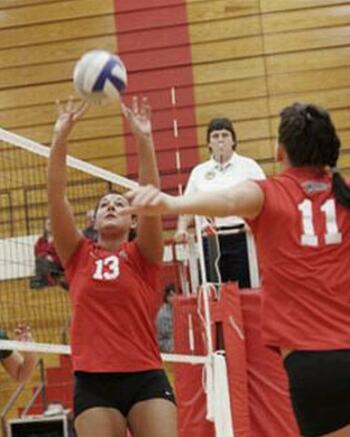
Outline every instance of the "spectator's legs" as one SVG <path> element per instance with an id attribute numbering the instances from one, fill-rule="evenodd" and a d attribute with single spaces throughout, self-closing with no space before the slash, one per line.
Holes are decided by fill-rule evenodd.
<path id="1" fill-rule="evenodd" d="M 250 288 L 250 279 L 248 259 L 246 235 L 245 233 L 237 233 L 239 234 L 223 235 L 220 236 L 220 247 L 221 255 L 219 265 L 222 278 L 222 282 L 235 281 L 239 281 L 239 288 Z"/>

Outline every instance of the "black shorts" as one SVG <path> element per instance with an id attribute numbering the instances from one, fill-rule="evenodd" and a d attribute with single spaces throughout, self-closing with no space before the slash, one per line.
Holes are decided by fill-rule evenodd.
<path id="1" fill-rule="evenodd" d="M 131 409 L 137 402 L 157 398 L 163 398 L 175 403 L 175 399 L 173 390 L 163 369 L 138 372 L 98 373 L 83 372 L 79 371 L 74 373 L 74 416 L 76 417 L 85 410 L 95 407 L 107 407 L 117 409 L 126 417 Z"/>
<path id="2" fill-rule="evenodd" d="M 283 363 L 287 372 L 292 403 L 295 414 L 302 436 L 320 436 L 333 432 L 350 424 L 350 350 L 336 350 L 332 351 L 296 351 L 287 356 Z"/>

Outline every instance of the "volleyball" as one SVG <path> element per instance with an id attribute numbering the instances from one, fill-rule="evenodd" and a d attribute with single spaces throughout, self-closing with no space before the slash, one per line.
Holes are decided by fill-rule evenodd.
<path id="1" fill-rule="evenodd" d="M 75 88 L 84 99 L 91 103 L 99 103 L 118 100 L 121 93 L 125 90 L 127 83 L 127 71 L 125 66 L 120 57 L 116 55 L 103 50 L 93 50 L 84 54 L 76 63 L 73 74 L 73 81 Z"/>

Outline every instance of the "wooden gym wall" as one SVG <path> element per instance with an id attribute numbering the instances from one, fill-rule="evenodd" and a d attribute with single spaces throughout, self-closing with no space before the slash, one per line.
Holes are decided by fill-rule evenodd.
<path id="1" fill-rule="evenodd" d="M 350 63 L 350 1 L 306 0 L 75 0 L 0 0 L 0 126 L 45 144 L 49 143 L 55 114 L 54 99 L 65 99 L 73 90 L 71 80 L 74 63 L 86 50 L 101 48 L 120 53 L 129 69 L 129 85 L 126 101 L 133 92 L 149 96 L 154 112 L 154 124 L 163 188 L 176 191 L 178 182 L 184 183 L 191 168 L 201 159 L 206 159 L 205 128 L 210 118 L 217 115 L 226 115 L 234 120 L 239 140 L 239 151 L 256 159 L 269 175 L 277 170 L 272 160 L 279 110 L 294 101 L 308 101 L 321 104 L 331 111 L 344 143 L 340 166 L 350 175 L 349 131 Z M 133 144 L 124 124 L 118 106 L 92 108 L 73 133 L 70 154 L 124 175 L 137 176 Z M 181 176 L 176 173 L 175 150 L 178 146 L 181 152 Z M 179 140 L 173 138 L 172 123 L 175 116 L 179 122 Z M 177 104 L 175 112 L 171 105 L 170 89 L 176 87 Z"/>

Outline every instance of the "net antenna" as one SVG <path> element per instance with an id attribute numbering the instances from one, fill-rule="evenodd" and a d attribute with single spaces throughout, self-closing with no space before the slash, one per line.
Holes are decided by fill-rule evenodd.
<path id="1" fill-rule="evenodd" d="M 197 245 L 199 250 L 199 263 L 202 281 L 202 284 L 198 298 L 203 298 L 204 312 L 204 326 L 206 335 L 207 351 L 208 355 L 212 355 L 213 351 L 211 328 L 211 322 L 209 306 L 209 299 L 208 295 L 210 287 L 207 281 L 203 248 L 200 221 L 200 217 L 195 216 L 196 241 L 200 243 Z M 176 166 L 178 182 L 178 194 L 182 196 L 183 190 L 181 180 L 181 171 L 182 173 L 181 159 L 179 143 L 179 129 L 177 115 L 177 108 L 176 87 L 172 86 L 170 90 L 173 119 L 173 133 L 175 144 L 175 148 Z M 188 265 L 190 256 L 185 256 L 183 261 L 179 266 L 180 279 L 184 293 L 189 295 L 189 285 L 187 277 Z M 194 245 L 194 241 L 192 237 L 189 242 L 188 246 Z M 190 279 L 195 276 L 192 270 Z M 194 288 L 192 283 L 192 285 L 192 291 Z M 191 326 L 192 322 L 189 320 Z"/>
<path id="2" fill-rule="evenodd" d="M 196 291 L 199 282 L 198 277 L 197 257 L 195 241 L 191 235 L 187 243 L 175 243 L 175 247 L 176 257 L 178 261 L 178 273 L 182 291 L 184 295 L 188 296 L 192 292 Z M 172 109 L 172 121 L 173 135 L 175 147 L 176 175 L 177 173 L 177 187 L 178 195 L 183 195 L 183 188 L 181 179 L 182 169 L 179 138 L 179 127 L 177 113 L 177 102 L 176 87 L 172 86 L 170 89 L 170 97 Z"/>

